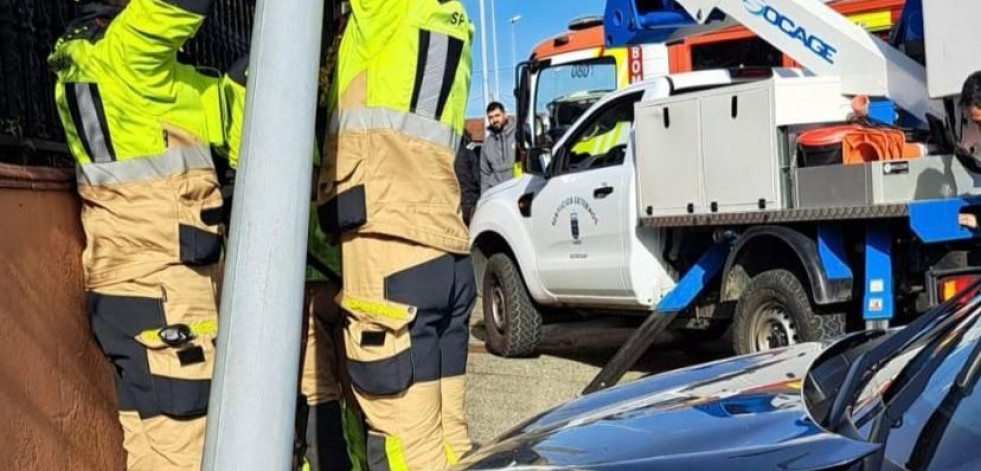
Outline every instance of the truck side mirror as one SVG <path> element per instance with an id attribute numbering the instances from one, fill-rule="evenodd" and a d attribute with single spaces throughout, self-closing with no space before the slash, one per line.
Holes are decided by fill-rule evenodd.
<path id="1" fill-rule="evenodd" d="M 531 174 L 544 176 L 547 178 L 547 171 L 551 158 L 551 149 L 544 146 L 537 146 L 531 148 L 528 153 L 528 157 L 525 161 L 525 172 Z"/>

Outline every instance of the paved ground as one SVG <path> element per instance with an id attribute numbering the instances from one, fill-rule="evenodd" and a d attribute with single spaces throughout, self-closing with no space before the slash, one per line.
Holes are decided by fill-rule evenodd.
<path id="1" fill-rule="evenodd" d="M 482 314 L 478 303 L 472 322 L 467 394 L 468 416 L 472 438 L 477 444 L 486 442 L 523 421 L 555 405 L 575 398 L 628 337 L 637 322 L 615 318 L 597 318 L 546 325 L 540 357 L 525 359 L 504 359 L 486 352 L 484 348 Z M 666 334 L 658 338 L 654 346 L 623 380 L 629 381 L 650 373 L 660 372 L 731 355 L 725 342 L 684 349 L 681 340 Z"/>

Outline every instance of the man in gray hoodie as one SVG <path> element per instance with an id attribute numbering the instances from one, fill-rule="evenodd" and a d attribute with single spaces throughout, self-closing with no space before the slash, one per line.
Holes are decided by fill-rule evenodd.
<path id="1" fill-rule="evenodd" d="M 485 192 L 492 187 L 513 178 L 513 170 L 515 159 L 515 124 L 509 121 L 503 105 L 499 102 L 491 102 L 486 109 L 489 123 L 486 136 L 480 153 L 481 193 Z"/>

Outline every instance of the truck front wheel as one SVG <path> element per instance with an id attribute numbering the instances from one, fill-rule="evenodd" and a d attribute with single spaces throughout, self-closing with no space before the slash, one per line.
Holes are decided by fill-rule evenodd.
<path id="1" fill-rule="evenodd" d="M 753 278 L 737 303 L 733 321 L 733 347 L 737 354 L 748 354 L 778 348 L 803 342 L 816 341 L 836 336 L 845 332 L 845 316 L 841 313 L 818 314 L 814 312 L 807 293 L 799 279 L 789 270 L 777 269 L 764 272 Z"/>
<path id="2" fill-rule="evenodd" d="M 497 253 L 489 258 L 484 281 L 482 302 L 486 334 L 486 345 L 489 351 L 504 357 L 513 357 L 528 356 L 534 354 L 541 340 L 542 334 L 542 317 L 529 296 L 519 272 L 513 260 L 506 253 Z"/>

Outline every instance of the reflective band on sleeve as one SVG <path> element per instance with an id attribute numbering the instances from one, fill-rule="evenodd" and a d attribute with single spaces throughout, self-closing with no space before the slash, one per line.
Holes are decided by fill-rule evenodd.
<path id="1" fill-rule="evenodd" d="M 378 317 L 384 317 L 397 320 L 406 320 L 413 312 L 415 308 L 411 306 L 401 306 L 391 303 L 371 301 L 346 295 L 342 298 L 341 307 L 346 310 L 369 314 Z"/>
<path id="2" fill-rule="evenodd" d="M 424 63 L 416 66 L 423 70 L 418 95 L 414 97 L 414 110 L 417 114 L 429 118 L 436 119 L 439 95 L 445 74 L 448 39 L 447 35 L 436 33 L 429 33 L 430 38 Z"/>
<path id="3" fill-rule="evenodd" d="M 77 180 L 80 185 L 97 186 L 153 180 L 193 169 L 210 169 L 214 167 L 209 148 L 202 146 L 174 148 L 159 156 L 138 158 L 111 162 L 86 164 L 79 166 L 77 170 Z"/>
<path id="4" fill-rule="evenodd" d="M 195 338 L 203 336 L 211 337 L 217 335 L 218 325 L 217 320 L 212 319 L 194 322 L 186 324 Z M 160 344 L 160 346 L 165 346 L 159 336 L 160 328 L 143 330 L 139 335 L 141 341 L 148 345 Z"/>
<path id="5" fill-rule="evenodd" d="M 447 103 L 454 84 L 456 80 L 457 72 L 461 61 L 464 44 L 462 40 L 453 37 L 449 37 L 448 42 L 448 50 L 446 58 L 446 66 L 439 95 L 437 108 L 435 118 L 441 120 Z"/>
<path id="6" fill-rule="evenodd" d="M 418 52 L 415 70 L 415 76 L 412 95 L 410 101 L 410 112 L 416 112 L 420 96 L 421 88 L 424 80 L 424 76 L 427 63 L 428 55 L 430 49 L 429 45 L 431 38 L 431 33 L 427 30 L 421 29 L 419 32 Z"/>
<path id="7" fill-rule="evenodd" d="M 386 108 L 376 107 L 347 110 L 336 113 L 331 124 L 331 129 L 335 129 L 339 132 L 351 131 L 392 130 L 424 140 L 438 146 L 444 147 L 455 151 L 459 144 L 461 136 L 444 123 L 411 113 L 401 112 Z"/>
<path id="8" fill-rule="evenodd" d="M 420 29 L 419 48 L 419 54 L 416 67 L 416 75 L 412 98 L 410 104 L 410 111 L 425 117 L 440 120 L 451 90 L 462 54 L 463 44 L 462 40 L 443 34 Z"/>
<path id="9" fill-rule="evenodd" d="M 66 83 L 66 93 L 72 118 L 84 147 L 94 162 L 103 163 L 115 160 L 114 150 L 111 143 L 100 94 L 97 85 L 93 83 Z"/>

